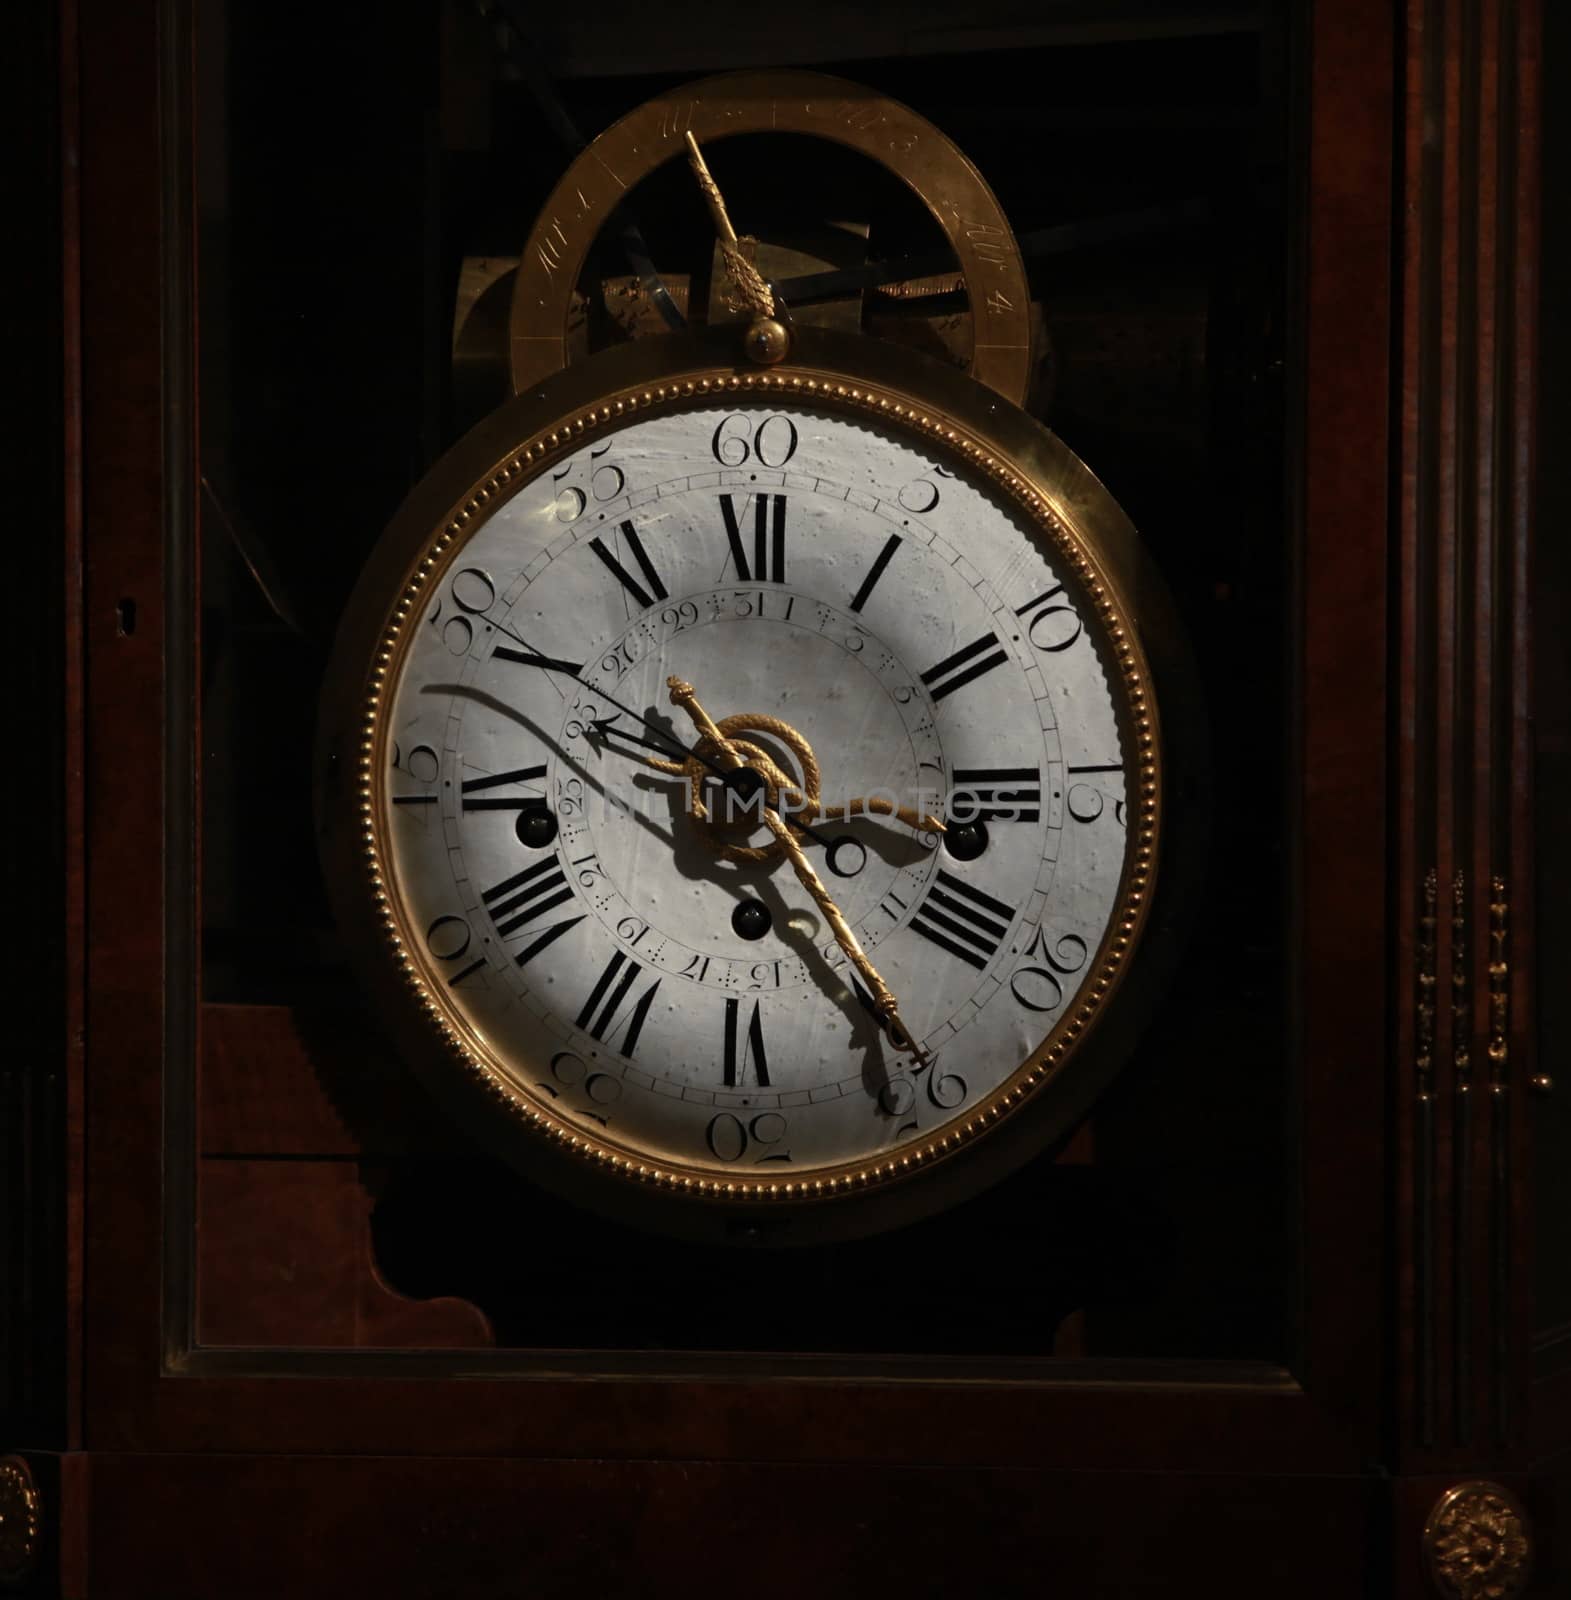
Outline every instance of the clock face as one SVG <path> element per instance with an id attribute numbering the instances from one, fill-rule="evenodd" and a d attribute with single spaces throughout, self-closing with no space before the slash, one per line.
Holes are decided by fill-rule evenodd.
<path id="1" fill-rule="evenodd" d="M 1147 864 L 1151 838 L 1129 822 L 1150 758 L 1144 695 L 1109 599 L 1071 537 L 965 459 L 910 431 L 784 395 L 635 415 L 495 487 L 437 542 L 392 629 L 363 792 L 376 838 L 390 930 L 443 1033 L 507 1098 L 584 1153 L 701 1192 L 810 1194 L 926 1160 L 979 1132 L 1047 1078 L 1092 1020 L 1131 942 L 1134 838 Z M 896 1047 L 879 1013 L 877 974 L 914 1049 Z M 674 704 L 673 678 L 694 696 Z"/>

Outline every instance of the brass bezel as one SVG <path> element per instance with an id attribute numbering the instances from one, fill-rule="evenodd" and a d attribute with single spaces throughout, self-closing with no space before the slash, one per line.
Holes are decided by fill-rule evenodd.
<path id="1" fill-rule="evenodd" d="M 495 1111 L 534 1136 L 530 1148 L 567 1152 L 575 1165 L 640 1190 L 737 1210 L 811 1206 L 894 1187 L 961 1157 L 1032 1104 L 1101 1027 L 1146 926 L 1156 882 L 1163 795 L 1163 758 L 1152 675 L 1137 619 L 1146 605 L 1167 624 L 1164 593 L 1145 565 L 1133 530 L 1101 485 L 1057 439 L 983 387 L 909 352 L 857 338 L 805 329 L 788 363 L 762 371 L 741 359 L 734 329 L 646 342 L 603 353 L 503 407 L 455 447 L 412 494 L 373 553 L 341 631 L 323 709 L 321 822 L 325 863 L 345 933 L 399 1024 L 415 1016 L 443 1062 L 436 1077 L 461 1075 Z M 1019 508 L 1055 550 L 1102 624 L 1109 666 L 1123 679 L 1119 710 L 1132 760 L 1127 807 L 1130 833 L 1116 910 L 1075 1006 L 997 1090 L 965 1117 L 914 1147 L 794 1178 L 742 1180 L 650 1157 L 589 1135 L 510 1083 L 442 999 L 404 922 L 388 868 L 381 792 L 387 731 L 383 714 L 407 642 L 407 624 L 489 508 L 599 432 L 653 411 L 779 396 L 850 414 L 950 452 Z M 1088 1106 L 1094 1082 L 1071 1096 L 1063 1117 L 1008 1159 L 1014 1165 Z M 354 772 L 351 821 L 338 791 L 351 752 Z"/>

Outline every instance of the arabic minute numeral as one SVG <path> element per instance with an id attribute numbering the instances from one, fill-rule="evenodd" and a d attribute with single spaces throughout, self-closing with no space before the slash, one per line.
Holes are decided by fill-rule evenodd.
<path id="1" fill-rule="evenodd" d="M 1010 990 L 1017 1002 L 1033 1012 L 1045 1013 L 1055 1010 L 1064 1003 L 1065 993 L 1061 978 L 1081 971 L 1086 963 L 1088 948 L 1085 940 L 1076 934 L 1065 934 L 1055 940 L 1050 949 L 1046 930 L 1040 927 L 1023 954 L 1026 964 L 1038 959 L 1043 965 L 1022 965 L 1010 978 Z"/>
<path id="2" fill-rule="evenodd" d="M 746 1121 L 730 1112 L 722 1113 L 713 1118 L 706 1131 L 706 1143 L 717 1160 L 733 1164 L 747 1158 L 756 1163 L 792 1160 L 789 1151 L 773 1149 L 785 1138 L 788 1128 L 786 1119 L 780 1112 L 762 1112 Z"/>
<path id="3" fill-rule="evenodd" d="M 941 1065 L 939 1057 L 933 1056 L 929 1064 L 924 1064 L 915 1068 L 914 1076 L 926 1075 L 924 1085 L 926 1097 L 931 1105 L 942 1110 L 954 1110 L 962 1104 L 969 1094 L 969 1088 L 965 1079 L 958 1073 L 945 1071 Z"/>
<path id="4" fill-rule="evenodd" d="M 924 515 L 932 511 L 939 503 L 940 493 L 938 486 L 927 479 L 917 479 L 903 486 L 896 497 L 902 509 L 917 515 Z"/>
<path id="5" fill-rule="evenodd" d="M 1118 827 L 1126 827 L 1125 801 L 1108 794 L 1092 783 L 1078 782 L 1071 785 L 1066 796 L 1066 807 L 1072 819 L 1083 824 L 1089 824 L 1099 819 L 1107 809 L 1107 800 L 1112 799 L 1112 817 Z M 1123 767 L 1118 764 L 1073 766 L 1067 767 L 1065 772 L 1071 776 L 1079 774 L 1123 774 Z"/>
<path id="6" fill-rule="evenodd" d="M 487 572 L 477 567 L 466 567 L 455 573 L 447 584 L 448 595 L 458 614 L 444 617 L 444 602 L 439 598 L 427 621 L 428 625 L 440 632 L 445 647 L 455 656 L 466 656 L 473 643 L 475 629 L 469 617 L 487 612 L 496 601 L 496 586 Z"/>
<path id="7" fill-rule="evenodd" d="M 1063 597 L 1066 591 L 1061 583 L 1016 609 L 1016 616 L 1026 620 L 1026 632 L 1034 647 L 1045 652 L 1057 653 L 1069 649 L 1083 634 L 1083 624 L 1072 606 Z"/>
<path id="8" fill-rule="evenodd" d="M 909 1074 L 903 1073 L 890 1079 L 878 1091 L 877 1104 L 880 1111 L 893 1118 L 910 1117 L 915 1110 L 919 1092 L 927 1104 L 941 1111 L 952 1112 L 964 1103 L 969 1094 L 969 1084 L 959 1073 L 945 1070 L 936 1055 L 931 1061 L 914 1067 Z M 920 1131 L 920 1121 L 914 1118 L 896 1129 L 896 1137 L 906 1137 Z"/>
<path id="9" fill-rule="evenodd" d="M 737 468 L 752 460 L 761 466 L 773 469 L 783 467 L 795 454 L 798 444 L 797 428 L 790 418 L 777 414 L 768 416 L 754 426 L 746 413 L 733 413 L 724 418 L 716 427 L 711 442 L 712 456 L 723 466 Z"/>
<path id="10" fill-rule="evenodd" d="M 432 921 L 426 931 L 426 945 L 432 956 L 440 962 L 458 964 L 469 953 L 472 942 L 472 933 L 464 917 L 449 914 L 439 916 Z M 456 970 L 447 980 L 448 987 L 455 987 L 487 964 L 483 957 L 477 957 Z"/>
<path id="11" fill-rule="evenodd" d="M 620 468 L 598 460 L 612 448 L 609 442 L 589 451 L 588 461 L 579 460 L 551 474 L 553 484 L 560 484 L 580 471 L 588 471 L 589 493 L 582 488 L 567 484 L 559 490 L 555 506 L 555 516 L 560 523 L 571 523 L 583 514 L 591 500 L 602 503 L 614 499 L 622 493 L 626 483 L 625 475 Z"/>
<path id="12" fill-rule="evenodd" d="M 623 1084 L 614 1074 L 602 1071 L 592 1071 L 583 1058 L 570 1051 L 561 1051 L 552 1057 L 549 1067 L 553 1082 L 540 1084 L 554 1099 L 562 1098 L 562 1091 L 569 1091 L 569 1105 L 576 1098 L 586 1098 L 594 1107 L 610 1107 L 622 1096 Z M 572 1106 L 577 1113 L 605 1126 L 609 1126 L 609 1116 L 602 1111 Z"/>
<path id="13" fill-rule="evenodd" d="M 396 742 L 392 749 L 391 764 L 394 770 L 403 774 L 423 786 L 435 785 L 440 771 L 440 759 L 435 749 L 423 743 L 415 745 L 405 755 Z M 424 792 L 391 796 L 392 804 L 399 807 L 435 805 L 438 797 L 432 788 Z"/>

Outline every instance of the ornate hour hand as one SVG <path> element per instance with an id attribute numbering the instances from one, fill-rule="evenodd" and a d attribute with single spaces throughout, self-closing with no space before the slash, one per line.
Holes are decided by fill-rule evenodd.
<path id="1" fill-rule="evenodd" d="M 718 732 L 764 781 L 766 805 L 818 842 L 833 846 L 808 825 L 811 820 L 847 820 L 859 817 L 893 817 L 917 832 L 947 833 L 946 823 L 933 814 L 921 812 L 881 796 L 856 797 L 839 806 L 824 805 L 819 796 L 819 769 L 809 744 L 791 725 L 775 717 L 741 714 L 714 724 Z M 686 777 L 691 789 L 690 811 L 701 820 L 709 814 L 702 792 L 705 780 L 717 771 L 715 762 L 695 748 L 682 762 L 642 755 L 614 741 L 621 740 L 668 757 L 674 752 L 669 741 L 658 742 L 619 726 L 619 716 L 591 719 L 587 736 L 593 748 L 613 750 L 665 775 Z M 789 746 L 802 764 L 804 776 L 800 781 L 785 773 L 764 748 L 741 735 L 752 732 L 772 735 Z M 733 860 L 764 860 L 774 853 L 729 845 L 723 851 Z"/>
<path id="2" fill-rule="evenodd" d="M 674 773 L 689 771 L 689 763 L 696 763 L 716 775 L 727 787 L 731 787 L 730 770 L 699 749 L 690 749 L 650 719 L 584 678 L 579 664 L 547 656 L 535 650 L 523 636 L 504 624 L 488 619 L 500 631 L 524 647 L 522 651 L 507 650 L 506 659 L 564 677 L 582 686 L 642 725 L 661 740 L 657 745 L 641 737 L 636 742 L 662 751 L 675 759 L 656 769 Z M 828 849 L 835 842 L 801 821 L 798 826 L 810 837 Z M 599 728 L 617 719 L 593 719 L 591 726 Z M 636 757 L 652 767 L 658 764 L 649 758 Z"/>
<path id="3" fill-rule="evenodd" d="M 764 809 L 762 819 L 785 852 L 799 881 L 812 897 L 833 930 L 836 940 L 861 976 L 873 1001 L 878 1021 L 894 1049 L 911 1054 L 919 1063 L 928 1064 L 930 1060 L 901 1020 L 896 997 L 863 950 L 848 922 L 818 875 L 785 820 L 773 809 Z M 675 676 L 667 679 L 672 701 L 688 713 L 703 740 L 708 741 L 722 763 L 732 771 L 749 764 L 741 750 L 729 739 L 698 702 L 694 686 Z"/>

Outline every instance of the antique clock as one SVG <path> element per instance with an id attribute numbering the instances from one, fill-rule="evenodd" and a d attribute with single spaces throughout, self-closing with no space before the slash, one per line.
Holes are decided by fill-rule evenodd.
<path id="1" fill-rule="evenodd" d="M 1571 10 L 1533 0 L 1265 0 L 760 8 L 430 0 L 375 9 L 176 0 L 54 0 L 21 8 L 15 150 L 45 213 L 27 237 L 12 591 L 18 1024 L 0 1074 L 0 1590 L 31 1595 L 700 1595 L 1085 1594 L 1564 1596 L 1571 1520 L 1571 1120 L 1564 1091 L 1571 759 L 1563 452 L 1536 450 L 1566 408 L 1565 207 L 1569 123 L 1548 88 L 1571 60 Z"/>
<path id="2" fill-rule="evenodd" d="M 977 174 L 915 114 L 814 74 L 726 77 L 663 97 L 597 142 L 595 171 L 619 155 L 647 167 L 686 148 L 713 206 L 738 319 L 603 351 L 523 389 L 436 465 L 400 511 L 367 566 L 338 639 L 319 754 L 325 858 L 337 909 L 394 1036 L 481 1131 L 556 1185 L 646 1225 L 784 1243 L 888 1225 L 954 1201 L 1070 1130 L 1127 1045 L 1161 961 L 1151 919 L 1187 839 L 1172 824 L 1174 777 L 1198 762 L 1176 627 L 1131 526 L 1089 469 L 992 386 L 870 337 L 799 325 L 736 239 L 694 131 L 738 132 L 787 110 L 872 144 L 885 160 L 919 151 L 929 205 L 973 262 L 978 346 L 988 346 L 988 297 L 1012 309 L 1018 257 Z M 515 288 L 513 362 L 527 370 L 567 237 L 552 201 Z M 994 346 L 1006 388 L 1026 366 L 1025 340 Z"/>

